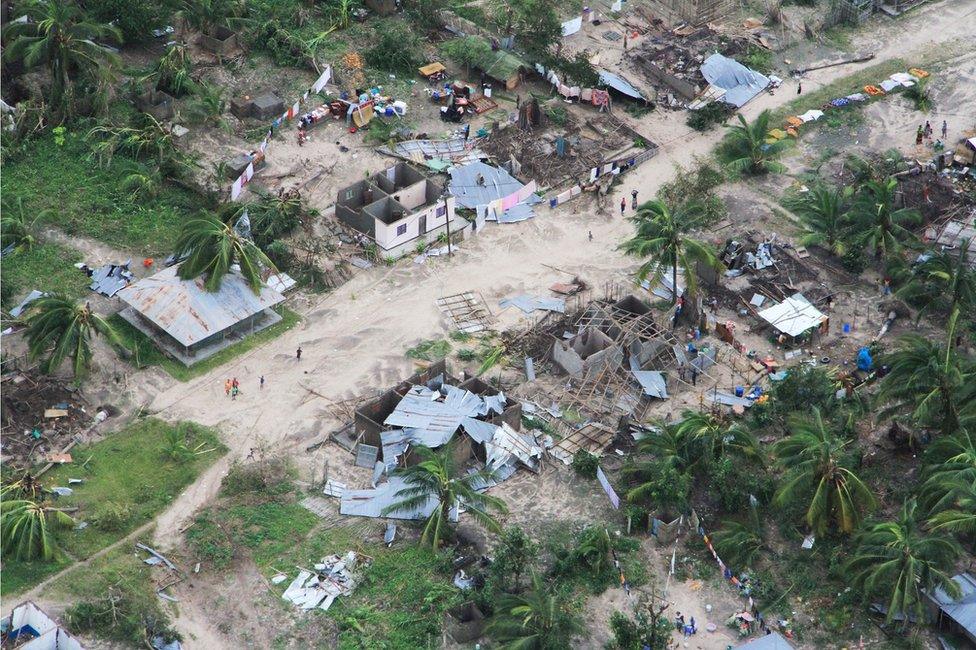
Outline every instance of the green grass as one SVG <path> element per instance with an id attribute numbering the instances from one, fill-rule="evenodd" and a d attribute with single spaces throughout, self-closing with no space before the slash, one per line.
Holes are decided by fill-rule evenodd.
<path id="1" fill-rule="evenodd" d="M 155 198 L 135 199 L 120 188 L 127 166 L 134 163 L 122 156 L 116 156 L 111 164 L 103 169 L 90 155 L 90 148 L 84 137 L 84 131 L 69 132 L 63 145 L 58 146 L 50 134 L 41 135 L 28 143 L 25 150 L 5 161 L 0 192 L 22 197 L 27 212 L 36 214 L 46 209 L 53 209 L 47 221 L 68 233 L 91 237 L 133 256 L 161 256 L 170 253 L 181 225 L 188 215 L 201 207 L 201 198 L 190 191 L 166 184 Z"/>
<path id="2" fill-rule="evenodd" d="M 83 559 L 110 545 L 152 519 L 207 467 L 218 459 L 226 449 L 212 430 L 190 424 L 184 425 L 191 449 L 203 442 L 201 449 L 214 449 L 181 462 L 173 461 L 166 454 L 165 435 L 174 425 L 155 419 L 146 419 L 134 423 L 96 443 L 74 448 L 71 452 L 75 462 L 54 468 L 40 478 L 45 487 L 68 486 L 68 478 L 82 478 L 85 483 L 71 486 L 75 494 L 57 499 L 58 507 L 78 507 L 79 511 L 71 514 L 79 521 L 88 521 L 89 525 L 82 530 L 59 531 L 56 535 L 58 545 L 70 556 L 53 563 L 4 561 L 2 595 L 7 596 L 19 592 L 75 560 Z M 123 513 L 109 521 L 105 514 L 111 508 Z"/>
<path id="3" fill-rule="evenodd" d="M 295 326 L 302 319 L 299 314 L 283 306 L 273 308 L 282 317 L 281 321 L 218 352 L 212 356 L 189 367 L 165 355 L 149 338 L 118 315 L 113 315 L 109 320 L 121 337 L 126 347 L 133 352 L 131 361 L 139 367 L 152 366 L 159 366 L 174 378 L 184 382 L 207 373 L 211 370 L 255 348 L 276 337 Z"/>
<path id="4" fill-rule="evenodd" d="M 13 305 L 34 289 L 47 292 L 62 292 L 71 297 L 80 297 L 87 294 L 90 279 L 72 264 L 83 260 L 81 253 L 75 249 L 52 243 L 41 243 L 34 246 L 31 250 L 15 253 L 4 258 L 2 264 L 2 283 L 12 287 Z"/>

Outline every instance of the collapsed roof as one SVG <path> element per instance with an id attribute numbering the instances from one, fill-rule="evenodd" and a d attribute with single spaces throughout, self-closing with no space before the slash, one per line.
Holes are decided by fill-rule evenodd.
<path id="1" fill-rule="evenodd" d="M 770 83 L 770 79 L 764 75 L 748 68 L 735 60 L 716 53 L 706 59 L 701 66 L 702 75 L 712 85 L 725 91 L 719 99 L 738 108 L 744 105 L 768 87 Z"/>

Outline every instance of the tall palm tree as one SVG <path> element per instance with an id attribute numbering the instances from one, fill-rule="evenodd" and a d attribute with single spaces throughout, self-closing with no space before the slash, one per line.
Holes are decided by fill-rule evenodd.
<path id="1" fill-rule="evenodd" d="M 913 239 L 915 235 L 904 226 L 920 223 L 922 215 L 915 209 L 904 208 L 894 209 L 897 181 L 892 178 L 882 181 L 868 181 L 862 187 L 851 209 L 850 214 L 860 244 L 879 259 L 888 259 L 900 251 L 904 243 Z"/>
<path id="2" fill-rule="evenodd" d="M 896 295 L 920 306 L 917 319 L 930 310 L 952 315 L 957 309 L 963 314 L 971 314 L 976 312 L 976 269 L 968 266 L 966 255 L 958 251 L 956 255 L 945 252 L 935 254 L 916 268 L 910 281 L 898 291 Z M 963 240 L 959 251 L 964 251 L 968 249 L 969 240 Z"/>
<path id="3" fill-rule="evenodd" d="M 885 357 L 882 362 L 891 368 L 883 380 L 877 397 L 881 404 L 889 404 L 879 414 L 882 419 L 900 412 L 908 413 L 918 425 L 938 427 L 945 436 L 959 429 L 961 409 L 976 395 L 976 364 L 963 356 L 951 343 L 958 315 L 958 311 L 950 317 L 948 332 L 949 340 L 943 343 L 915 334 L 906 334 L 900 338 L 898 348 Z"/>
<path id="4" fill-rule="evenodd" d="M 951 579 L 951 569 L 960 552 L 958 544 L 946 535 L 928 534 L 924 531 L 916 500 L 910 499 L 904 503 L 897 520 L 877 523 L 869 526 L 855 537 L 855 552 L 847 567 L 852 573 L 854 582 L 869 597 L 885 597 L 889 624 L 902 614 L 902 628 L 907 627 L 910 617 L 922 618 L 924 611 L 924 593 L 936 587 L 942 587 L 949 595 L 958 594 L 958 588 Z"/>
<path id="5" fill-rule="evenodd" d="M 420 463 L 394 471 L 394 475 L 401 477 L 408 486 L 398 491 L 396 495 L 397 501 L 383 510 L 382 514 L 410 511 L 423 507 L 432 499 L 436 500 L 436 506 L 426 520 L 421 539 L 421 544 L 429 544 L 435 549 L 439 548 L 450 526 L 450 511 L 460 505 L 481 525 L 494 532 L 500 532 L 500 526 L 489 511 L 505 513 L 507 508 L 501 499 L 477 491 L 478 487 L 485 484 L 492 476 L 491 470 L 483 470 L 469 474 L 460 470 L 454 460 L 454 444 L 448 444 L 436 452 L 422 446 L 414 447 L 412 451 L 422 458 Z"/>
<path id="6" fill-rule="evenodd" d="M 792 201 L 790 207 L 799 218 L 804 232 L 800 239 L 800 243 L 805 246 L 820 246 L 836 256 L 843 256 L 847 251 L 846 235 L 850 227 L 846 218 L 847 200 L 852 194 L 851 188 L 847 187 L 840 189 L 819 185 Z"/>
<path id="7" fill-rule="evenodd" d="M 123 350 L 123 344 L 117 332 L 104 318 L 94 313 L 88 303 L 82 304 L 62 294 L 46 295 L 31 303 L 24 318 L 29 352 L 28 357 L 32 360 L 45 356 L 40 367 L 43 373 L 51 373 L 58 369 L 66 359 L 70 359 L 75 378 L 79 379 L 85 376 L 90 368 L 92 359 L 91 340 L 93 335 L 103 336 L 116 349 Z"/>
<path id="8" fill-rule="evenodd" d="M 976 539 L 976 479 L 968 481 L 958 478 L 954 481 L 945 486 L 946 494 L 942 501 L 948 505 L 947 509 L 942 510 L 929 519 L 929 525 L 934 532 L 942 530 L 967 535 Z"/>
<path id="9" fill-rule="evenodd" d="M 701 208 L 695 203 L 685 203 L 671 210 L 662 200 L 655 199 L 641 205 L 636 215 L 630 219 L 635 225 L 635 235 L 617 247 L 628 255 L 646 259 L 638 271 L 638 279 L 643 280 L 653 275 L 652 283 L 658 281 L 663 273 L 671 269 L 673 285 L 672 305 L 678 300 L 677 280 L 678 269 L 683 271 L 689 295 L 695 293 L 697 286 L 697 263 L 718 269 L 720 265 L 715 254 L 708 245 L 685 235 L 688 228 L 701 213 Z"/>
<path id="10" fill-rule="evenodd" d="M 4 501 L 0 517 L 0 540 L 3 552 L 17 560 L 28 561 L 36 559 L 49 560 L 54 559 L 56 552 L 56 546 L 52 537 L 52 530 L 71 527 L 75 522 L 70 516 L 61 511 L 50 508 L 29 499 Z"/>
<path id="11" fill-rule="evenodd" d="M 976 438 L 971 429 L 963 428 L 950 435 L 937 438 L 926 451 L 924 457 L 926 465 L 922 475 L 922 482 L 919 494 L 922 505 L 926 507 L 930 513 L 936 513 L 951 507 L 953 502 L 955 488 L 961 484 L 970 484 L 976 482 Z"/>
<path id="12" fill-rule="evenodd" d="M 176 243 L 175 254 L 177 258 L 186 257 L 178 269 L 179 277 L 186 280 L 206 275 L 205 288 L 209 291 L 218 291 L 222 281 L 235 264 L 239 266 L 241 274 L 255 293 L 259 293 L 262 284 L 261 273 L 263 268 L 275 269 L 274 265 L 255 243 L 236 232 L 233 226 L 208 213 L 203 213 L 185 222 Z"/>
<path id="13" fill-rule="evenodd" d="M 109 78 L 119 61 L 118 55 L 96 41 L 105 39 L 120 43 L 122 39 L 120 30 L 113 26 L 90 22 L 78 3 L 58 1 L 33 2 L 26 11 L 31 21 L 10 23 L 4 31 L 4 59 L 21 60 L 27 68 L 46 66 L 52 76 L 51 105 L 61 108 L 77 73 L 82 72 L 102 79 Z"/>
<path id="14" fill-rule="evenodd" d="M 869 488 L 852 470 L 853 458 L 847 448 L 850 442 L 833 434 L 824 422 L 819 409 L 814 407 L 812 417 L 794 415 L 788 421 L 791 435 L 777 442 L 773 448 L 775 455 L 786 472 L 783 481 L 774 496 L 773 503 L 780 508 L 798 500 L 807 503 L 805 522 L 818 535 L 823 535 L 832 524 L 842 533 L 852 533 L 862 519 L 863 513 L 875 506 L 875 499 Z"/>
<path id="15" fill-rule="evenodd" d="M 538 575 L 532 574 L 532 589 L 520 595 L 503 594 L 500 598 L 494 615 L 487 625 L 487 632 L 502 643 L 500 647 L 510 650 L 560 650 L 571 646 L 571 640 L 586 631 L 582 621 L 569 603 L 546 589 Z"/>
<path id="16" fill-rule="evenodd" d="M 748 123 L 740 113 L 737 117 L 740 124 L 728 126 L 729 132 L 722 146 L 725 155 L 729 160 L 727 166 L 735 171 L 753 174 L 781 173 L 787 170 L 786 166 L 773 159 L 789 145 L 784 139 L 770 143 L 766 141 L 770 130 L 771 112 L 765 109 L 752 123 Z"/>

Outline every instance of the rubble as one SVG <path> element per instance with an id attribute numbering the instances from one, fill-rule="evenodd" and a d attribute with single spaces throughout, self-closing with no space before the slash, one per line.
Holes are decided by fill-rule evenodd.
<path id="1" fill-rule="evenodd" d="M 291 602 L 306 611 L 317 608 L 325 611 L 329 609 L 337 597 L 351 594 L 360 581 L 360 575 L 356 571 L 369 565 L 370 558 L 350 550 L 340 558 L 338 555 L 331 555 L 321 559 L 320 563 L 314 565 L 314 571 L 299 569 L 299 574 L 289 585 L 282 595 L 283 599 Z"/>

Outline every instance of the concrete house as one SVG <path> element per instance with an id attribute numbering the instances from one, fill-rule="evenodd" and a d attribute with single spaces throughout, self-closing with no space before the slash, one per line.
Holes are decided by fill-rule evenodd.
<path id="1" fill-rule="evenodd" d="M 397 258 L 415 249 L 418 242 L 432 242 L 442 233 L 447 233 L 449 220 L 452 235 L 468 228 L 470 223 L 455 215 L 455 197 L 451 195 L 444 196 L 444 185 L 438 181 L 428 178 L 407 163 L 400 162 L 387 169 L 339 190 L 336 205 L 336 218 L 374 240 L 380 256 Z"/>

